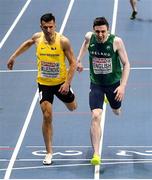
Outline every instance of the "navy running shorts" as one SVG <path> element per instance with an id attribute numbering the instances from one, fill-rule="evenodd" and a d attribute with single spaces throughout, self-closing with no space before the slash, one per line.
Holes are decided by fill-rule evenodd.
<path id="1" fill-rule="evenodd" d="M 107 98 L 112 109 L 119 109 L 121 107 L 121 103 L 120 101 L 116 101 L 115 99 L 116 93 L 114 93 L 115 89 L 120 85 L 120 82 L 118 82 L 116 83 L 111 85 L 105 86 L 100 85 L 92 83 L 90 85 L 89 102 L 90 108 L 91 110 L 96 109 L 103 109 L 104 97 L 105 94 Z"/>

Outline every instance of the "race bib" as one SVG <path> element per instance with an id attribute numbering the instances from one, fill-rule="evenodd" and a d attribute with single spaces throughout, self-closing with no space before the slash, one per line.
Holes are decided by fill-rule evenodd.
<path id="1" fill-rule="evenodd" d="M 50 78 L 54 78 L 59 77 L 60 71 L 60 64 L 55 62 L 54 63 L 50 62 L 41 62 L 41 76 L 43 77 Z"/>
<path id="2" fill-rule="evenodd" d="M 93 69 L 95 74 L 108 74 L 112 72 L 112 59 L 110 58 L 100 58 L 94 57 L 93 60 Z"/>

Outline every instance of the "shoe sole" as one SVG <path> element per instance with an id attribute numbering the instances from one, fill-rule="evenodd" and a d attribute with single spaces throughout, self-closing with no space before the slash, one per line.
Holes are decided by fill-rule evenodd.
<path id="1" fill-rule="evenodd" d="M 47 165 L 45 166 L 50 165 L 53 164 L 51 163 L 53 162 L 49 163 L 43 163 L 43 165 Z"/>

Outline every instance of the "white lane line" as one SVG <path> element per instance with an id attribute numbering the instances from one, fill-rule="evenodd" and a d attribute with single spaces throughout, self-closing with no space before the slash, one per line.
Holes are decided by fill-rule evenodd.
<path id="1" fill-rule="evenodd" d="M 4 177 L 5 180 L 7 179 L 8 180 L 10 177 L 12 170 L 14 164 L 20 148 L 22 143 L 27 129 L 33 113 L 38 97 L 38 88 L 35 94 L 34 98 L 31 105 L 26 119 L 22 130 L 19 138 L 14 151 L 10 161 Z M 60 29 L 60 32 L 61 34 L 66 24 L 72 8 L 73 2 L 74 4 L 74 0 L 71 0 L 66 13 L 64 20 Z M 72 2 L 72 5 L 71 4 Z"/>
<path id="2" fill-rule="evenodd" d="M 57 159 L 53 158 L 53 161 L 63 161 L 67 162 L 65 161 L 69 162 L 72 161 L 70 162 L 75 161 L 90 161 L 90 159 L 73 159 L 67 158 L 69 159 L 65 158 L 67 159 L 61 158 L 63 159 Z M 38 159 L 32 158 L 34 159 L 16 159 L 16 162 L 34 162 L 41 161 L 42 163 L 43 159 Z M 10 160 L 7 159 L 0 159 L 0 162 L 6 162 Z"/>
<path id="3" fill-rule="evenodd" d="M 146 158 L 142 159 L 134 159 L 130 158 L 132 159 L 102 159 L 102 164 L 105 163 L 110 162 L 108 163 L 114 162 L 112 163 L 122 162 L 133 161 L 133 162 L 139 161 L 143 162 L 142 161 L 146 162 L 144 161 L 152 161 L 152 159 L 147 158 L 145 159 Z M 53 161 L 66 161 L 64 162 L 69 161 L 67 162 L 72 161 L 88 161 L 92 160 L 90 158 L 86 159 L 72 159 L 68 158 L 70 159 L 65 158 L 67 159 L 61 158 L 63 159 L 57 159 L 53 158 Z M 38 159 L 35 158 L 31 159 L 16 159 L 16 162 L 34 162 L 41 161 L 41 163 L 43 159 Z M 0 159 L 0 162 L 7 162 L 10 160 L 8 159 Z"/>
<path id="4" fill-rule="evenodd" d="M 60 32 L 62 34 L 64 30 L 68 19 L 70 15 L 70 13 L 71 11 L 75 0 L 71 0 L 70 2 L 65 16 L 61 27 Z"/>
<path id="5" fill-rule="evenodd" d="M 152 70 L 152 67 L 131 67 L 131 70 Z M 85 71 L 89 71 L 89 68 L 84 68 Z M 1 72 L 1 71 L 0 70 L 0 72 Z"/>
<path id="6" fill-rule="evenodd" d="M 117 19 L 118 5 L 118 1 L 120 0 L 114 0 L 114 4 L 113 15 L 112 23 L 111 32 L 113 34 L 115 34 L 116 24 Z"/>
<path id="7" fill-rule="evenodd" d="M 117 145 L 118 146 L 110 145 L 112 146 L 108 146 L 108 148 L 152 148 L 152 146 L 139 146 L 137 145 L 135 146 L 136 145 L 130 146 L 123 145 L 125 146 Z"/>
<path id="8" fill-rule="evenodd" d="M 104 130 L 105 119 L 106 109 L 106 103 L 104 103 L 102 116 L 101 119 L 101 132 L 102 132 L 100 144 L 99 151 L 100 149 L 99 153 L 100 151 L 100 157 L 102 153 L 103 140 Z M 113 34 L 115 34 L 116 24 L 117 17 L 118 5 L 118 0 L 114 0 L 114 4 L 113 15 L 112 23 L 111 32 Z M 99 180 L 100 178 L 100 165 L 96 165 L 95 167 L 94 178 L 95 180 Z"/>
<path id="9" fill-rule="evenodd" d="M 16 73 L 29 72 L 37 72 L 37 70 L 35 69 L 22 69 L 18 70 L 0 70 L 0 73 Z"/>
<path id="10" fill-rule="evenodd" d="M 80 163 L 78 164 L 71 164 L 73 163 L 61 165 L 55 165 L 43 166 L 45 165 L 41 166 L 31 166 L 31 167 L 29 166 L 25 167 L 21 167 L 13 168 L 13 170 L 27 170 L 31 169 L 50 168 L 50 169 L 53 168 L 60 168 L 71 167 L 69 168 L 74 167 L 75 167 L 79 166 L 77 167 L 84 166 L 91 166 L 90 162 L 89 163 L 85 163 L 81 164 Z M 104 162 L 101 164 L 106 165 L 118 165 L 122 164 L 120 165 L 133 164 L 152 164 L 152 161 L 148 161 L 146 160 L 144 161 L 129 161 L 125 162 L 127 161 L 123 162 Z M 0 169 L 0 173 L 2 171 L 6 171 L 6 169 L 2 168 L 4 169 Z M 108 180 L 107 178 L 106 180 Z"/>
<path id="11" fill-rule="evenodd" d="M 103 110 L 101 120 L 101 137 L 99 149 L 99 154 L 101 157 L 102 151 L 103 142 L 104 130 L 105 119 L 106 111 L 106 103 L 104 103 L 103 108 Z M 96 165 L 95 168 L 94 174 L 94 178 L 95 180 L 99 180 L 100 178 L 100 165 Z"/>
<path id="12" fill-rule="evenodd" d="M 37 69 L 21 69 L 23 70 L 20 69 L 18 70 L 0 70 L 0 73 L 16 73 L 29 72 L 37 72 Z M 132 67 L 131 70 L 152 70 L 152 67 Z M 89 71 L 89 68 L 84 68 L 84 71 Z"/>
<path id="13" fill-rule="evenodd" d="M 1 39 L 0 45 L 0 49 L 1 49 L 5 42 L 8 38 L 15 27 L 19 21 L 23 14 L 27 8 L 31 1 L 32 0 L 27 0 L 27 1 L 18 15 L 13 23 L 10 28 L 7 32 L 2 40 Z"/>
<path id="14" fill-rule="evenodd" d="M 152 67 L 132 67 L 131 70 L 151 70 L 152 68 Z"/>
<path id="15" fill-rule="evenodd" d="M 27 116 L 21 132 L 15 148 L 14 150 L 8 166 L 5 174 L 4 179 L 10 179 L 10 177 L 12 170 L 13 166 L 19 151 L 25 135 L 27 129 L 33 113 L 35 106 L 37 102 L 38 92 L 38 90 L 37 90 L 34 97 L 31 105 Z"/>
<path id="16" fill-rule="evenodd" d="M 68 146 L 63 145 L 65 146 L 52 146 L 55 148 L 69 148 L 73 147 L 76 148 L 74 147 L 79 148 L 91 148 L 93 146 L 74 146 L 66 145 Z M 26 146 L 26 148 L 45 148 L 45 146 L 35 146 L 31 145 L 33 146 Z"/>
<path id="17" fill-rule="evenodd" d="M 87 163 L 83 164 L 71 164 L 57 165 L 53 165 L 43 166 L 45 165 L 41 166 L 36 166 L 28 167 L 30 166 L 26 167 L 13 168 L 13 170 L 26 170 L 31 169 L 46 168 L 58 168 L 62 167 L 60 168 L 65 167 L 74 167 L 79 166 L 77 167 L 84 166 L 91 166 L 91 164 L 90 163 Z M 0 171 L 4 171 L 7 169 L 0 169 Z"/>

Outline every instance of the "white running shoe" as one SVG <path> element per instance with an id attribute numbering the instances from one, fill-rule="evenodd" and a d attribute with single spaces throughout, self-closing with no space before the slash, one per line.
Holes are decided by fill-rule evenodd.
<path id="1" fill-rule="evenodd" d="M 43 165 L 50 165 L 52 162 L 52 155 L 53 154 L 50 153 L 46 154 L 46 155 L 43 161 Z"/>

